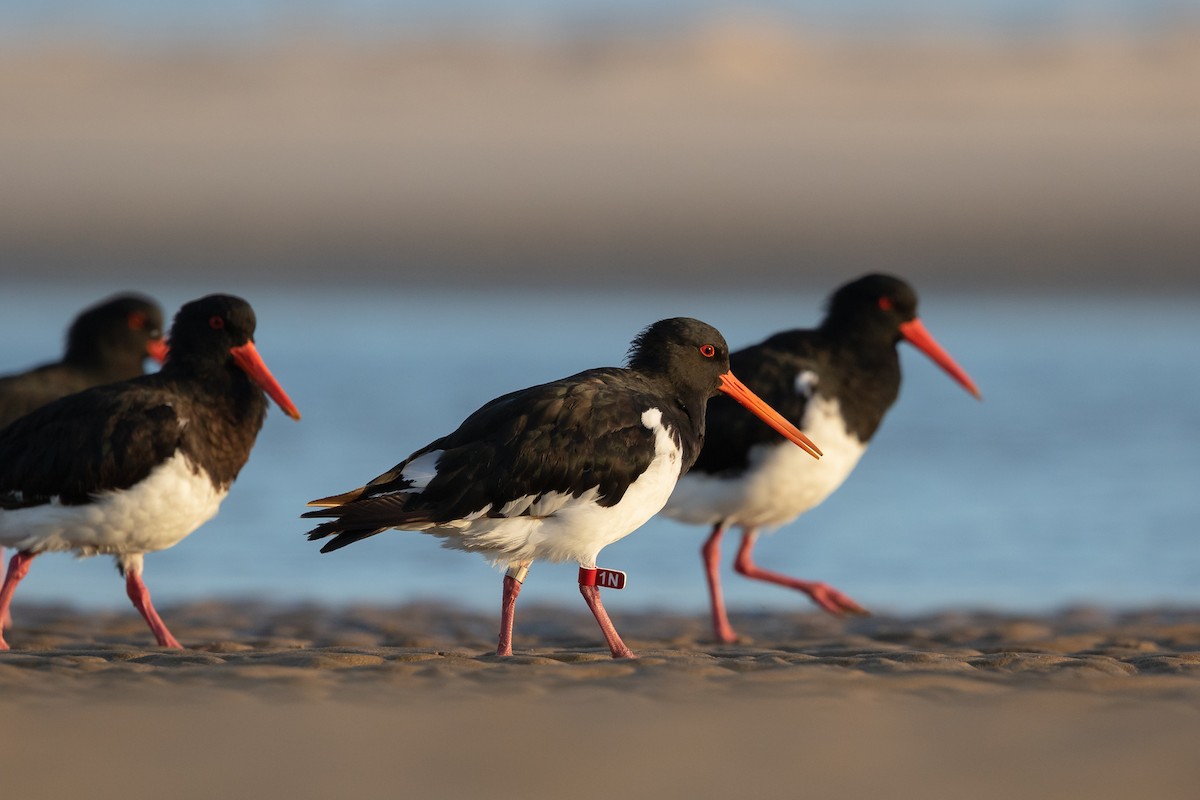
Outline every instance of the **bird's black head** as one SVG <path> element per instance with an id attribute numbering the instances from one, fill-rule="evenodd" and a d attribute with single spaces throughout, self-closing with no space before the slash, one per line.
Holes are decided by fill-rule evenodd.
<path id="1" fill-rule="evenodd" d="M 891 347 L 905 339 L 928 356 L 977 399 L 982 397 L 978 388 L 970 377 L 937 342 L 917 316 L 917 296 L 915 290 L 901 279 L 882 274 L 870 274 L 840 287 L 830 299 L 827 317 L 822 325 L 822 331 L 867 349 L 876 349 L 883 346 Z"/>
<path id="2" fill-rule="evenodd" d="M 729 371 L 729 348 L 724 338 L 717 329 L 696 319 L 682 317 L 661 320 L 652 324 L 639 333 L 632 342 L 627 358 L 628 367 L 648 374 L 665 376 L 676 386 L 702 390 L 706 398 L 718 393 L 721 375 Z"/>
<path id="3" fill-rule="evenodd" d="M 784 436 L 818 458 L 821 452 L 804 434 L 740 382 L 731 372 L 728 346 L 723 336 L 712 326 L 691 318 L 674 318 L 656 322 L 641 332 L 634 340 L 629 351 L 628 362 L 630 368 L 652 376 L 664 376 L 673 388 L 675 395 L 695 422 L 698 434 L 702 439 L 704 431 L 704 414 L 708 399 L 719 393 L 727 394 Z"/>
<path id="4" fill-rule="evenodd" d="M 291 417 L 298 420 L 301 415 L 266 367 L 254 344 L 256 317 L 249 303 L 235 296 L 214 294 L 186 303 L 176 315 L 170 334 L 170 352 L 164 370 L 176 375 L 183 373 L 204 380 L 223 374 L 227 376 L 241 373 L 274 400 Z"/>
<path id="5" fill-rule="evenodd" d="M 142 362 L 148 355 L 161 362 L 165 349 L 163 342 L 163 314 L 157 303 L 145 296 L 130 293 L 113 296 L 90 307 L 79 314 L 69 329 L 67 339 L 67 361 L 87 361 L 105 364 L 127 364 L 131 366 L 130 376 L 140 374 Z"/>
<path id="6" fill-rule="evenodd" d="M 918 301 L 916 292 L 907 282 L 889 275 L 876 273 L 864 276 L 839 287 L 830 298 L 827 307 L 827 315 L 823 327 L 840 331 L 854 331 L 861 336 L 881 336 L 892 342 L 898 341 L 901 337 L 899 326 L 916 318 Z"/>
<path id="7" fill-rule="evenodd" d="M 256 324 L 255 312 L 244 299 L 229 295 L 213 294 L 184 304 L 176 315 L 170 330 L 168 365 L 177 367 L 185 365 L 194 370 L 204 365 L 211 367 L 223 365 L 228 362 L 230 349 L 253 341 Z"/>

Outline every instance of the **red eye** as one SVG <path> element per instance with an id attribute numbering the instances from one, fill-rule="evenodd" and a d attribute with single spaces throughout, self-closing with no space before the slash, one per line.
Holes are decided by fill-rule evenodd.
<path id="1" fill-rule="evenodd" d="M 215 315 L 210 317 L 209 324 L 213 330 L 222 330 L 225 324 L 225 320 L 221 316 Z"/>
<path id="2" fill-rule="evenodd" d="M 705 344 L 699 347 L 700 352 L 704 357 L 709 358 L 715 357 L 716 349 L 712 344 Z"/>
<path id="3" fill-rule="evenodd" d="M 147 321 L 146 315 L 142 312 L 131 312 L 127 318 L 127 324 L 130 330 L 140 330 L 146 327 Z"/>
<path id="4" fill-rule="evenodd" d="M 886 296 L 881 296 L 878 301 L 879 308 L 884 311 L 890 311 L 893 307 L 893 302 L 891 298 Z"/>

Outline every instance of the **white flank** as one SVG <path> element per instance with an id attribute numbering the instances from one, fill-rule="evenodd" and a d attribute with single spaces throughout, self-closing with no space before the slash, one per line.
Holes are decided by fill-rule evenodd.
<path id="1" fill-rule="evenodd" d="M 575 561 L 584 566 L 593 567 L 599 550 L 636 530 L 662 508 L 679 478 L 681 453 L 662 421 L 659 409 L 648 409 L 641 417 L 642 424 L 655 433 L 655 454 L 647 469 L 630 485 L 616 506 L 602 507 L 595 502 L 599 491 L 593 488 L 578 497 L 557 493 L 527 496 L 507 503 L 500 511 L 508 517 L 486 517 L 487 508 L 456 522 L 424 530 L 445 539 L 445 547 L 483 552 L 502 565 L 532 560 Z"/>
<path id="2" fill-rule="evenodd" d="M 179 452 L 157 467 L 143 480 L 127 490 L 104 492 L 86 505 L 65 506 L 56 500 L 42 506 L 0 512 L 0 545 L 33 552 L 74 551 L 81 557 L 102 554 L 123 555 L 157 551 L 173 546 L 216 514 L 226 492 L 217 490 L 207 476 L 201 473 Z"/>
<path id="3" fill-rule="evenodd" d="M 816 395 L 811 397 L 799 426 L 825 453 L 819 461 L 785 440 L 752 447 L 749 456 L 750 467 L 743 473 L 719 476 L 693 471 L 681 478 L 664 511 L 666 515 L 686 523 L 712 525 L 722 521 L 738 526 L 773 528 L 790 521 L 823 501 L 845 481 L 865 451 L 866 445 L 847 431 L 836 400 Z M 796 379 L 798 389 L 805 373 Z"/>

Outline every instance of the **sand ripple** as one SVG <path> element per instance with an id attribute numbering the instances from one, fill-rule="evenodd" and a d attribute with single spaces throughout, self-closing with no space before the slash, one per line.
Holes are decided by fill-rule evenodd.
<path id="1" fill-rule="evenodd" d="M 18 626 L 9 637 L 15 649 L 0 655 L 0 685 L 9 699 L 61 698 L 102 685 L 109 690 L 196 685 L 273 691 L 283 696 L 330 697 L 382 692 L 488 692 L 500 686 L 506 695 L 536 695 L 574 687 L 618 687 L 657 698 L 702 690 L 708 693 L 819 692 L 846 685 L 978 695 L 1039 686 L 1098 688 L 1113 691 L 1186 693 L 1200 698 L 1200 611 L 1166 610 L 1119 614 L 1084 608 L 1041 618 L 981 613 L 902 618 L 878 617 L 843 622 L 814 614 L 744 615 L 734 621 L 746 640 L 733 646 L 706 642 L 704 618 L 689 615 L 644 613 L 622 616 L 619 625 L 640 659 L 613 662 L 588 616 L 549 608 L 524 609 L 518 619 L 516 656 L 502 660 L 491 653 L 495 620 L 488 615 L 424 605 L 338 609 L 279 607 L 260 604 L 202 603 L 171 609 L 167 617 L 187 649 L 173 652 L 155 646 L 133 613 L 84 614 L 63 608 L 17 608 Z"/>

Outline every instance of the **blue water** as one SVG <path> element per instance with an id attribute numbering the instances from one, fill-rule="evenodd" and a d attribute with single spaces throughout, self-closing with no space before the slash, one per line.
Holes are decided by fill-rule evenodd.
<path id="1" fill-rule="evenodd" d="M 923 321 L 980 385 L 986 401 L 977 403 L 913 348 L 901 348 L 905 379 L 901 396 L 856 472 L 827 503 L 760 543 L 757 560 L 768 568 L 832 583 L 872 609 L 910 613 L 947 608 L 1046 610 L 1077 603 L 1124 607 L 1200 603 L 1200 317 L 1195 296 L 1154 298 L 944 294 L 924 292 Z M 652 320 L 686 313 L 717 325 L 736 348 L 775 330 L 810 324 L 820 316 L 821 294 L 609 295 L 598 293 L 339 291 L 240 287 L 259 312 L 259 350 L 305 416 L 299 424 L 271 412 L 256 449 L 218 516 L 174 549 L 147 556 L 146 579 L 160 605 L 214 596 L 336 603 L 432 600 L 492 611 L 499 601 L 500 576 L 478 556 L 440 549 L 434 538 L 395 531 L 327 556 L 302 538 L 307 525 L 297 518 L 306 500 L 361 484 L 452 427 L 477 406 L 498 394 L 594 366 L 620 363 L 633 333 Z M 600 564 L 629 571 L 629 587 L 605 596 L 613 610 L 654 607 L 700 611 L 706 605 L 698 552 L 705 531 L 657 519 L 603 552 Z M 0 373 L 21 368 L 58 352 L 65 320 L 76 310 L 119 286 L 9 287 L 0 298 Z M 110 560 L 48 555 L 37 560 L 16 599 L 121 608 L 127 602 Z M 523 601 L 580 606 L 572 566 L 537 564 L 524 588 Z M 727 597 L 736 610 L 808 608 L 805 597 L 729 574 Z M 142 286 L 170 309 L 213 288 Z"/>
<path id="2" fill-rule="evenodd" d="M 837 0 L 662 0 L 656 3 L 626 0 L 409 0 L 400 3 L 377 0 L 309 0 L 299 4 L 285 0 L 212 0 L 203 4 L 157 0 L 7 0 L 0 9 L 0 40 L 21 41 L 63 29 L 129 41 L 173 42 L 185 39 L 252 40 L 281 32 L 312 31 L 419 36 L 436 30 L 459 29 L 490 32 L 581 32 L 627 28 L 660 31 L 710 18 L 771 19 L 808 29 L 853 31 L 887 35 L 906 30 L 943 31 L 985 30 L 1019 34 L 1049 32 L 1082 27 L 1129 31 L 1166 26 L 1196 17 L 1191 0 L 1008 0 L 912 0 L 904 4 L 873 0 L 848 3 Z"/>

